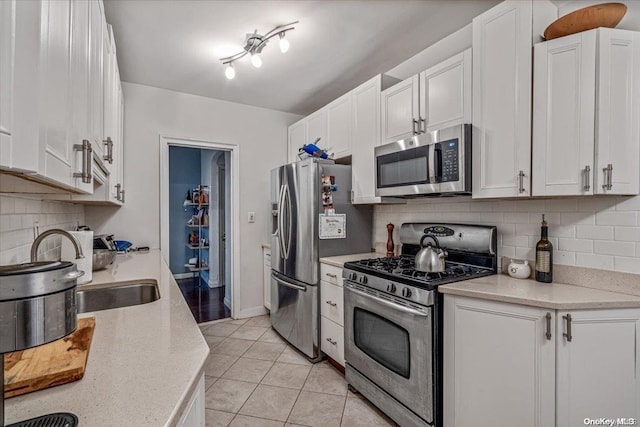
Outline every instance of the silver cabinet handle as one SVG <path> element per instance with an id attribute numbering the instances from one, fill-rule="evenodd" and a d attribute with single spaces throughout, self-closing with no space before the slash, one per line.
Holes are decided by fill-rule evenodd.
<path id="1" fill-rule="evenodd" d="M 337 275 L 332 273 L 325 273 L 326 276 L 333 278 L 337 278 Z"/>
<path id="2" fill-rule="evenodd" d="M 113 142 L 111 138 L 107 136 L 107 140 L 103 140 L 103 142 L 107 149 L 105 154 L 103 156 L 103 160 L 107 161 L 110 164 L 114 163 L 113 162 Z"/>
<path id="3" fill-rule="evenodd" d="M 420 117 L 419 119 L 420 127 L 419 126 L 420 133 L 425 133 L 426 131 L 426 121 L 424 118 Z"/>
<path id="4" fill-rule="evenodd" d="M 73 175 L 74 178 L 81 178 L 83 183 L 91 183 L 92 181 L 91 167 L 92 157 L 92 152 L 91 143 L 86 139 L 82 141 L 82 144 L 73 144 L 73 151 L 82 151 L 82 172 L 75 172 Z"/>
<path id="5" fill-rule="evenodd" d="M 518 191 L 519 193 L 523 193 L 525 192 L 524 183 L 524 177 L 526 176 L 522 170 L 520 170 L 518 175 L 519 183 L 519 187 Z"/>
<path id="6" fill-rule="evenodd" d="M 590 177 L 591 169 L 589 165 L 586 165 L 584 169 L 584 176 L 585 182 L 584 187 L 584 191 L 590 191 L 591 186 L 590 185 Z"/>
<path id="7" fill-rule="evenodd" d="M 4 134 L 10 136 L 11 136 L 11 132 L 6 128 L 0 125 L 0 134 Z"/>
<path id="8" fill-rule="evenodd" d="M 120 196 L 121 196 L 120 200 L 123 204 L 125 201 L 125 191 L 123 188 L 120 192 Z"/>
<path id="9" fill-rule="evenodd" d="M 121 189 L 122 187 L 120 183 L 119 183 L 115 185 L 116 193 L 116 200 L 121 201 Z"/>
<path id="10" fill-rule="evenodd" d="M 336 307 L 337 305 L 338 304 L 329 300 L 327 300 L 326 303 L 327 304 L 333 307 Z"/>
<path id="11" fill-rule="evenodd" d="M 612 171 L 613 169 L 612 164 L 608 164 L 606 168 L 603 168 L 604 178 L 604 180 L 603 189 L 610 190 L 612 189 Z"/>
<path id="12" fill-rule="evenodd" d="M 337 341 L 335 341 L 330 338 L 326 338 L 326 341 L 335 346 L 336 344 L 337 346 Z"/>
<path id="13" fill-rule="evenodd" d="M 567 314 L 566 316 L 562 316 L 564 320 L 565 318 L 566 324 L 566 333 L 563 333 L 563 336 L 566 337 L 567 341 L 570 342 L 572 341 L 572 334 L 571 330 L 572 322 L 572 318 L 571 314 Z"/>
<path id="14" fill-rule="evenodd" d="M 418 128 L 419 123 L 418 120 L 412 119 L 412 125 L 413 135 L 417 135 L 419 133 Z"/>
<path id="15" fill-rule="evenodd" d="M 545 337 L 546 335 L 547 340 L 551 340 L 552 336 L 551 329 L 551 320 L 552 316 L 550 312 L 547 312 L 545 317 L 546 319 L 546 332 Z"/>

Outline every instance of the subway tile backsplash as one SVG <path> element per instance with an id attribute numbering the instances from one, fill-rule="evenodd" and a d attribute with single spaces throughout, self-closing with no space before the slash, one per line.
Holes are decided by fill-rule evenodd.
<path id="1" fill-rule="evenodd" d="M 84 206 L 80 205 L 48 200 L 24 195 L 2 194 L 0 198 L 0 265 L 15 264 L 29 262 L 31 245 L 34 239 L 34 222 L 38 222 L 40 232 L 53 228 L 61 228 L 67 230 L 73 230 L 78 223 L 84 224 Z M 60 258 L 61 236 L 49 236 L 41 245 L 39 254 L 41 260 L 56 260 Z"/>
<path id="2" fill-rule="evenodd" d="M 533 260 L 535 256 L 534 247 L 539 239 L 541 216 L 544 212 L 549 226 L 549 237 L 554 247 L 554 262 L 558 264 L 571 265 L 640 274 L 640 196 L 628 197 L 611 196 L 555 199 L 475 201 L 469 197 L 410 199 L 405 205 L 375 205 L 373 238 L 378 251 L 384 252 L 387 238 L 386 223 L 395 223 L 394 240 L 397 249 L 399 245 L 398 229 L 403 222 L 449 222 L 494 225 L 498 228 L 498 256 L 522 258 Z"/>

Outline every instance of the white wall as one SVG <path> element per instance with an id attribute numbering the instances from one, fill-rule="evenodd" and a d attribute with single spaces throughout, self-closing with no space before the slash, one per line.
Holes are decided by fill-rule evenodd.
<path id="1" fill-rule="evenodd" d="M 86 208 L 86 222 L 99 232 L 115 233 L 116 238 L 129 240 L 135 244 L 159 248 L 159 214 L 159 135 L 187 138 L 238 145 L 240 184 L 239 204 L 240 242 L 233 242 L 240 245 L 240 277 L 236 278 L 235 285 L 240 287 L 240 314 L 262 307 L 261 273 L 262 263 L 261 243 L 269 241 L 269 170 L 286 162 L 287 126 L 301 118 L 297 115 L 130 83 L 123 83 L 125 106 L 124 130 L 125 156 L 124 186 L 127 196 L 125 205 L 121 209 Z M 256 222 L 251 224 L 246 221 L 248 211 L 256 211 Z"/>
<path id="2" fill-rule="evenodd" d="M 37 195 L 32 196 L 19 194 L 0 195 L 0 265 L 17 264 L 30 261 L 30 250 L 34 237 L 33 227 L 36 220 L 38 223 L 40 232 L 53 228 L 59 228 L 72 231 L 79 224 L 84 224 L 85 210 L 84 206 L 53 201 L 43 200 Z M 57 236 L 51 236 L 44 240 L 40 247 L 40 255 L 39 260 L 58 260 L 60 257 L 61 237 Z"/>
<path id="3" fill-rule="evenodd" d="M 394 240 L 398 248 L 398 231 L 402 222 L 445 222 L 493 225 L 498 226 L 498 256 L 535 260 L 534 247 L 540 236 L 541 214 L 545 213 L 549 228 L 549 236 L 554 248 L 554 263 L 640 274 L 640 196 L 632 197 L 592 197 L 532 200 L 475 201 L 468 197 L 461 197 L 441 199 L 414 199 L 403 205 L 376 206 L 374 210 L 374 222 L 373 239 L 378 250 L 383 252 L 387 239 L 386 224 L 390 222 L 395 224 Z"/>

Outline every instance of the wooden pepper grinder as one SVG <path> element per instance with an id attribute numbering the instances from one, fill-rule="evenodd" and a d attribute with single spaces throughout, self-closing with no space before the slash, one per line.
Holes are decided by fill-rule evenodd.
<path id="1" fill-rule="evenodd" d="M 386 226 L 388 233 L 388 238 L 386 247 L 387 251 L 386 253 L 386 257 L 393 257 L 394 255 L 394 247 L 393 236 L 394 224 L 390 223 Z"/>

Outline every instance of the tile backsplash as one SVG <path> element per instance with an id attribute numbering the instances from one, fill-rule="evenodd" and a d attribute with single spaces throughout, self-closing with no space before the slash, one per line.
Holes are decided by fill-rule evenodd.
<path id="1" fill-rule="evenodd" d="M 23 195 L 3 194 L 0 198 L 0 265 L 15 264 L 30 261 L 30 250 L 34 237 L 34 222 L 38 222 L 40 232 L 53 228 L 61 228 L 67 230 L 73 230 L 78 223 L 83 224 L 85 218 L 83 205 L 74 204 L 48 200 Z M 61 236 L 51 236 L 44 240 L 40 248 L 40 259 L 47 260 L 57 260 L 60 256 Z"/>
<path id="2" fill-rule="evenodd" d="M 498 255 L 533 260 L 535 256 L 534 247 L 540 236 L 540 223 L 543 212 L 549 225 L 549 236 L 554 248 L 554 263 L 640 274 L 640 196 L 628 197 L 611 196 L 574 198 L 513 200 L 473 200 L 469 197 L 412 199 L 403 205 L 383 205 L 374 207 L 374 222 L 373 239 L 378 251 L 385 252 L 387 237 L 386 224 L 390 222 L 395 225 L 394 241 L 399 248 L 398 230 L 403 222 L 450 222 L 495 225 L 498 230 Z"/>

